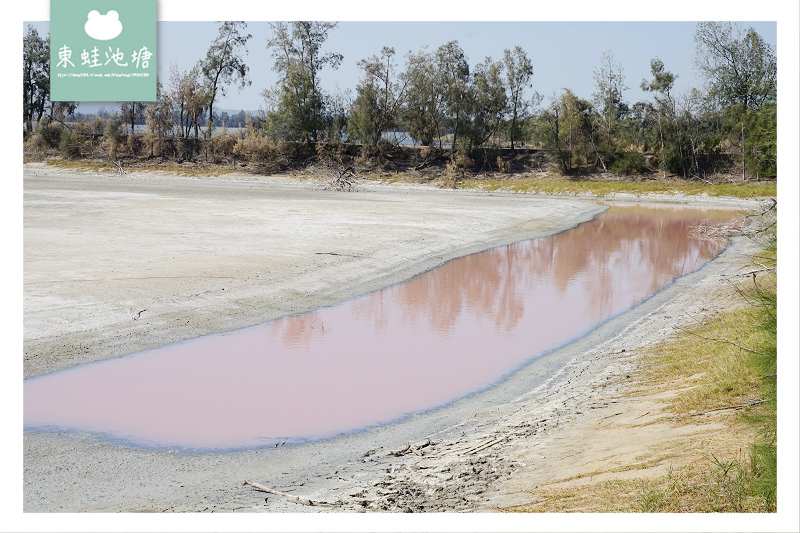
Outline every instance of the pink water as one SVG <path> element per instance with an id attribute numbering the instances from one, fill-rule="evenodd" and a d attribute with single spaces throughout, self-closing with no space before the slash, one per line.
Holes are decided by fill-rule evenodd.
<path id="1" fill-rule="evenodd" d="M 488 387 L 531 360 L 585 334 L 601 322 L 637 304 L 678 277 L 695 270 L 722 251 L 724 244 L 690 238 L 689 226 L 732 219 L 731 213 L 668 208 L 614 207 L 594 220 L 553 237 L 526 241 L 458 259 L 403 283 L 333 307 L 238 331 L 203 338 L 31 379 L 24 383 L 24 423 L 26 428 L 52 427 L 94 432 L 139 445 L 218 449 L 272 446 L 279 442 L 320 439 L 395 420 L 411 413 L 427 410 Z"/>

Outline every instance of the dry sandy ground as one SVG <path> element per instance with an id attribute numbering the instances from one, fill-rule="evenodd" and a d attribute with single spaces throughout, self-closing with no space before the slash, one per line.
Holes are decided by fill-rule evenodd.
<path id="1" fill-rule="evenodd" d="M 24 373 L 25 379 L 84 363 L 116 357 L 197 336 L 244 327 L 337 302 L 410 278 L 450 259 L 503 244 L 562 231 L 592 217 L 602 207 L 587 199 L 439 190 L 414 186 L 369 184 L 350 194 L 319 191 L 308 182 L 240 176 L 189 178 L 150 174 L 115 176 L 53 170 L 43 165 L 27 164 L 24 183 Z M 24 512 L 124 511 L 175 512 L 229 511 L 299 513 L 381 511 L 494 511 L 536 501 L 531 488 L 631 460 L 652 443 L 680 441 L 682 429 L 659 425 L 632 431 L 660 414 L 656 398 L 627 398 L 629 375 L 642 348 L 671 334 L 676 326 L 731 304 L 719 295 L 729 276 L 743 271 L 753 250 L 750 242 L 739 238 L 715 262 L 681 279 L 632 310 L 601 325 L 589 335 L 532 364 L 490 390 L 391 425 L 313 444 L 225 453 L 187 453 L 172 449 L 143 449 L 102 441 L 89 434 L 33 431 L 24 432 Z M 333 505 L 315 505 L 243 485 L 245 479 L 293 496 Z M 713 202 L 707 198 L 648 197 L 648 201 Z M 714 204 L 740 209 L 756 207 L 740 200 L 713 200 Z"/>

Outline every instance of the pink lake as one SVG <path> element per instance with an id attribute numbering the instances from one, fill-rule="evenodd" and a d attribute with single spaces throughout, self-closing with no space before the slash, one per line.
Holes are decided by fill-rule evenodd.
<path id="1" fill-rule="evenodd" d="M 322 439 L 400 419 L 412 413 L 426 411 L 492 386 L 525 364 L 588 333 L 600 323 L 636 305 L 684 274 L 694 271 L 721 252 L 726 243 L 691 238 L 689 230 L 693 225 L 722 223 L 736 217 L 729 211 L 632 206 L 611 208 L 590 222 L 554 236 L 522 242 L 457 259 L 401 284 L 335 306 L 224 334 L 214 335 L 30 379 L 24 383 L 24 428 L 50 428 L 94 432 L 135 445 L 195 449 L 237 449 Z"/>

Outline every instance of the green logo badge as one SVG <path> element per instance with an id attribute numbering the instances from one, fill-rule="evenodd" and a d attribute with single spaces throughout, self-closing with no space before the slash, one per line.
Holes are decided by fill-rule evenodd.
<path id="1" fill-rule="evenodd" d="M 50 0 L 50 46 L 51 100 L 56 101 L 155 101 L 157 77 L 156 62 L 156 0 Z"/>

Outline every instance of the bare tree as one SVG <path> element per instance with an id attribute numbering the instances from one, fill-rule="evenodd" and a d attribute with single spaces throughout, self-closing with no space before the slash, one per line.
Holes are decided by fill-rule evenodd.
<path id="1" fill-rule="evenodd" d="M 599 114 L 606 142 L 611 143 L 616 127 L 628 112 L 628 107 L 624 100 L 624 92 L 630 88 L 625 83 L 624 68 L 610 49 L 602 54 L 600 66 L 593 71 L 595 91 L 593 95 L 594 103 Z"/>
<path id="2" fill-rule="evenodd" d="M 184 138 L 189 137 L 191 130 L 195 129 L 195 137 L 199 137 L 200 118 L 208 107 L 209 92 L 207 88 L 202 82 L 198 65 L 189 71 L 180 72 L 175 64 L 171 66 L 169 96 L 176 112 L 179 136 Z"/>
<path id="3" fill-rule="evenodd" d="M 248 26 L 245 22 L 226 21 L 220 26 L 218 37 L 212 42 L 205 59 L 200 62 L 201 71 L 208 88 L 208 109 L 207 136 L 210 137 L 214 125 L 213 107 L 217 97 L 225 95 L 227 85 L 238 80 L 240 90 L 252 82 L 246 78 L 249 68 L 245 63 L 242 56 L 246 53 L 246 43 L 253 35 L 243 33 Z"/>
<path id="4" fill-rule="evenodd" d="M 145 117 L 148 128 L 145 137 L 145 141 L 150 149 L 150 157 L 154 156 L 157 149 L 159 156 L 163 158 L 164 146 L 167 135 L 171 132 L 173 124 L 173 108 L 170 95 L 163 90 L 160 82 L 157 83 L 157 100 L 147 105 L 145 112 Z"/>
<path id="5" fill-rule="evenodd" d="M 129 102 L 123 102 L 121 106 L 121 113 L 122 117 L 130 126 L 130 135 L 134 135 L 136 123 L 142 123 L 145 119 L 145 111 L 147 104 L 146 102 L 136 101 L 131 101 Z"/>

